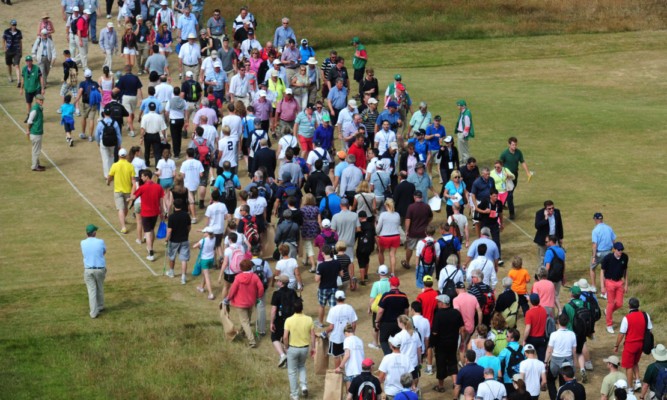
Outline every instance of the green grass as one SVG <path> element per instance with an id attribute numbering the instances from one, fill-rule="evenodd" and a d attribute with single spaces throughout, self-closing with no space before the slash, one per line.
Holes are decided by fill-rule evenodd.
<path id="1" fill-rule="evenodd" d="M 522 174 L 516 197 L 518 225 L 532 235 L 534 213 L 548 197 L 563 212 L 568 258 L 568 280 L 587 276 L 593 213 L 601 210 L 624 244 L 630 257 L 630 295 L 639 296 L 643 308 L 653 315 L 657 342 L 664 342 L 666 303 L 664 298 L 666 254 L 659 236 L 667 220 L 662 204 L 667 188 L 664 138 L 666 133 L 667 32 L 640 32 L 441 41 L 368 47 L 382 89 L 400 71 L 415 102 L 426 100 L 432 113 L 442 115 L 446 129 L 450 132 L 456 118 L 455 100 L 466 98 L 474 117 L 477 134 L 470 146 L 480 165 L 490 165 L 505 147 L 508 136 L 516 136 L 535 178 L 527 185 Z M 193 280 L 184 287 L 172 280 L 153 277 L 124 244 L 52 168 L 42 175 L 29 172 L 29 143 L 5 114 L 0 112 L 4 149 L 0 164 L 4 179 L 0 179 L 0 319 L 0 398 L 223 398 L 240 399 L 287 398 L 287 372 L 275 368 L 276 355 L 265 338 L 257 351 L 248 351 L 242 343 L 225 342 L 216 305 L 195 292 Z M 47 132 L 44 149 L 113 225 L 117 225 L 111 190 L 102 184 L 99 154 L 93 144 L 78 141 L 73 149 L 67 149 L 55 110 L 58 100 L 54 89 L 47 91 Z M 83 282 L 79 244 L 86 224 L 95 222 L 108 246 L 109 274 L 105 284 L 106 310 L 97 320 L 88 319 L 86 290 Z M 537 261 L 534 243 L 510 223 L 502 234 L 505 260 L 520 254 L 531 273 Z M 597 394 L 603 371 L 601 360 L 611 349 L 611 336 L 601 333 L 598 341 L 591 345 L 596 369 L 587 388 L 591 397 Z M 25 109 L 13 88 L 2 86 L 0 102 L 20 121 Z M 313 278 L 307 273 L 306 314 L 316 315 Z M 400 271 L 402 286 L 412 300 L 417 294 L 412 273 Z M 309 363 L 309 380 L 314 398 L 322 394 L 323 378 L 314 376 Z M 360 311 L 360 335 L 366 343 L 371 339 L 369 317 Z M 370 286 L 349 297 L 357 310 L 362 311 Z M 131 233 L 125 237 L 143 257 L 142 246 L 134 245 L 134 223 L 130 218 Z M 161 252 L 151 267 L 159 272 L 163 260 Z M 139 141 L 124 137 L 126 147 Z M 425 378 L 423 387 L 430 388 L 432 378 Z M 379 362 L 379 353 L 368 353 Z M 378 266 L 373 255 L 371 270 Z"/>

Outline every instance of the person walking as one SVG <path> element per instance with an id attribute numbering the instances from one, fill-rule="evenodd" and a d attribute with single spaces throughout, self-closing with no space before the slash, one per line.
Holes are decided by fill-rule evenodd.
<path id="1" fill-rule="evenodd" d="M 20 88 L 19 95 L 25 95 L 27 113 L 30 114 L 33 107 L 33 99 L 38 95 L 44 95 L 45 82 L 41 70 L 35 65 L 34 65 L 32 56 L 28 55 L 25 59 L 27 65 L 23 67 L 19 87 Z M 26 117 L 25 123 L 27 123 L 29 117 Z"/>
<path id="2" fill-rule="evenodd" d="M 128 203 L 127 202 L 131 195 L 136 183 L 134 166 L 127 160 L 127 150 L 122 147 L 119 151 L 119 161 L 111 166 L 106 177 L 107 186 L 109 186 L 112 179 L 114 180 L 114 200 L 121 226 L 120 232 L 124 234 L 128 232 L 126 225 L 126 220 Z"/>
<path id="3" fill-rule="evenodd" d="M 128 201 L 134 201 L 137 197 L 141 197 L 141 209 L 142 225 L 144 232 L 149 255 L 145 258 L 150 261 L 155 261 L 153 248 L 154 238 L 155 240 L 154 231 L 155 225 L 159 216 L 162 221 L 165 215 L 164 204 L 164 191 L 161 186 L 152 181 L 153 172 L 147 169 L 140 171 L 140 178 L 144 184 L 138 188 Z"/>
<path id="4" fill-rule="evenodd" d="M 590 266 L 590 271 L 591 285 L 595 285 L 596 279 L 595 268 L 601 264 L 603 258 L 608 254 L 612 253 L 612 249 L 616 236 L 612 228 L 604 223 L 603 214 L 599 212 L 596 212 L 593 217 L 596 224 L 592 232 L 592 254 Z M 607 299 L 607 294 L 601 294 L 602 298 Z M 596 292 L 596 288 L 594 286 L 591 288 L 594 293 Z"/>
<path id="5" fill-rule="evenodd" d="M 31 53 L 33 60 L 36 60 L 40 69 L 45 85 L 46 85 L 48 76 L 50 69 L 54 66 L 57 54 L 55 46 L 52 40 L 48 35 L 48 31 L 46 29 L 42 29 L 39 35 L 33 44 Z"/>
<path id="6" fill-rule="evenodd" d="M 264 286 L 258 275 L 253 272 L 253 263 L 249 260 L 245 259 L 240 262 L 239 266 L 242 272 L 237 274 L 227 296 L 223 302 L 226 305 L 231 304 L 237 311 L 242 328 L 248 341 L 248 347 L 252 348 L 256 347 L 255 336 L 250 326 L 250 322 L 252 318 L 252 313 L 255 303 L 264 296 Z"/>
<path id="7" fill-rule="evenodd" d="M 608 298 L 607 305 L 605 312 L 607 330 L 610 334 L 614 334 L 613 325 L 613 313 L 622 307 L 624 294 L 628 292 L 628 256 L 624 251 L 624 247 L 622 242 L 616 242 L 613 246 L 613 253 L 607 254 L 602 260 L 600 281 L 601 295 Z"/>
<path id="8" fill-rule="evenodd" d="M 186 284 L 187 264 L 190 258 L 190 252 L 189 235 L 191 228 L 191 220 L 186 208 L 188 203 L 182 199 L 174 199 L 174 212 L 169 215 L 167 226 L 167 235 L 164 240 L 168 243 L 168 253 L 170 270 L 166 273 L 170 278 L 174 278 L 174 271 L 176 256 L 178 255 L 181 265 L 181 284 Z"/>
<path id="9" fill-rule="evenodd" d="M 39 164 L 39 156 L 41 152 L 43 133 L 43 107 L 44 97 L 41 93 L 35 96 L 36 104 L 31 108 L 26 122 L 28 123 L 28 130 L 26 133 L 32 144 L 32 171 L 42 172 L 46 169 Z"/>
<path id="10" fill-rule="evenodd" d="M 310 357 L 315 357 L 315 332 L 312 318 L 303 314 L 303 302 L 298 298 L 293 304 L 294 315 L 286 319 L 284 326 L 283 345 L 287 345 L 287 365 L 291 400 L 299 400 L 299 383 L 301 387 L 301 394 L 304 398 L 308 398 L 308 392 L 306 370 L 305 365 L 309 352 L 310 347 Z"/>
<path id="11" fill-rule="evenodd" d="M 105 258 L 106 252 L 106 246 L 104 240 L 96 238 L 98 227 L 90 223 L 86 228 L 87 238 L 81 241 L 81 248 L 83 256 L 84 270 L 84 278 L 88 291 L 90 311 L 90 317 L 95 319 L 104 308 L 104 300 L 103 285 L 106 275 L 106 262 Z"/>
<path id="12" fill-rule="evenodd" d="M 458 100 L 456 103 L 460 113 L 455 127 L 455 131 L 457 135 L 457 141 L 460 158 L 460 164 L 462 165 L 466 163 L 470 156 L 469 143 L 469 139 L 474 138 L 474 131 L 472 119 L 470 111 L 467 107 L 467 104 L 465 100 Z"/>
<path id="13" fill-rule="evenodd" d="M 621 367 L 626 368 L 627 381 L 630 387 L 634 379 L 634 383 L 633 387 L 635 391 L 639 390 L 642 385 L 639 376 L 639 362 L 642 354 L 644 337 L 646 333 L 653 329 L 650 317 L 648 313 L 639 311 L 640 301 L 635 297 L 631 297 L 628 302 L 630 311 L 622 320 L 617 339 L 614 348 L 614 353 L 618 353 L 620 344 L 623 342 L 623 350 L 621 360 Z"/>

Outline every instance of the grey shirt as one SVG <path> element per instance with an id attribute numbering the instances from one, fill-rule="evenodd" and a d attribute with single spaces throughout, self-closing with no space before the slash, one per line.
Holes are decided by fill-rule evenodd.
<path id="1" fill-rule="evenodd" d="M 346 191 L 355 191 L 363 179 L 363 174 L 361 170 L 353 164 L 347 166 L 343 171 L 341 175 L 340 182 L 340 189 L 339 194 L 342 198 L 344 196 Z"/>
<path id="2" fill-rule="evenodd" d="M 297 163 L 293 162 L 285 162 L 280 168 L 278 177 L 282 178 L 284 172 L 290 173 L 291 177 L 291 182 L 298 187 L 299 185 L 299 180 L 303 178 L 303 174 L 300 167 Z"/>
<path id="3" fill-rule="evenodd" d="M 155 53 L 148 57 L 145 63 L 145 68 L 150 72 L 156 71 L 160 75 L 165 75 L 165 67 L 168 67 L 168 62 L 165 56 L 159 53 Z"/>
<path id="4" fill-rule="evenodd" d="M 360 222 L 357 214 L 348 210 L 343 210 L 332 217 L 331 228 L 338 234 L 339 240 L 343 240 L 348 246 L 348 248 L 354 247 L 357 227 L 360 227 Z"/>

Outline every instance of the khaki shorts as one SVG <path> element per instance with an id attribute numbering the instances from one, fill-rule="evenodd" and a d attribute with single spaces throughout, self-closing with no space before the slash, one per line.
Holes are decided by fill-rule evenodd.
<path id="1" fill-rule="evenodd" d="M 137 105 L 137 98 L 138 97 L 134 96 L 123 95 L 122 98 L 122 104 L 126 110 L 129 114 L 134 114 L 134 111 Z"/>
<path id="2" fill-rule="evenodd" d="M 419 241 L 423 239 L 424 238 L 415 238 L 407 237 L 406 241 L 407 247 L 408 249 L 413 250 L 415 249 Z"/>
<path id="3" fill-rule="evenodd" d="M 198 196 L 198 192 L 197 190 L 195 191 L 189 191 L 188 196 L 189 205 L 190 204 L 196 204 Z"/>
<path id="4" fill-rule="evenodd" d="M 312 239 L 304 239 L 302 242 L 305 252 L 307 257 L 313 257 L 315 254 L 313 244 L 314 240 Z"/>
<path id="5" fill-rule="evenodd" d="M 118 210 L 123 210 L 127 209 L 127 201 L 131 196 L 131 194 L 129 193 L 118 192 L 114 192 L 114 199 L 117 211 Z"/>
<path id="6" fill-rule="evenodd" d="M 86 118 L 95 119 L 99 111 L 96 106 L 90 106 L 90 105 L 83 102 L 82 101 L 81 113 L 83 118 Z"/>

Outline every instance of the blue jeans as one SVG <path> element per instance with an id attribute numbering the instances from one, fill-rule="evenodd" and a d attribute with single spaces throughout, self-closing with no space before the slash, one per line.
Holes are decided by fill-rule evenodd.
<path id="1" fill-rule="evenodd" d="M 97 27 L 96 29 L 97 16 L 96 12 L 92 12 L 90 16 L 89 25 L 89 39 L 92 41 L 97 41 Z"/>
<path id="2" fill-rule="evenodd" d="M 290 388 L 290 395 L 294 398 L 298 398 L 299 394 L 299 382 L 302 387 L 307 387 L 307 380 L 305 364 L 309 354 L 309 346 L 299 348 L 289 346 L 287 353 L 287 365 Z M 298 382 L 297 379 L 297 372 L 298 374 Z"/>

